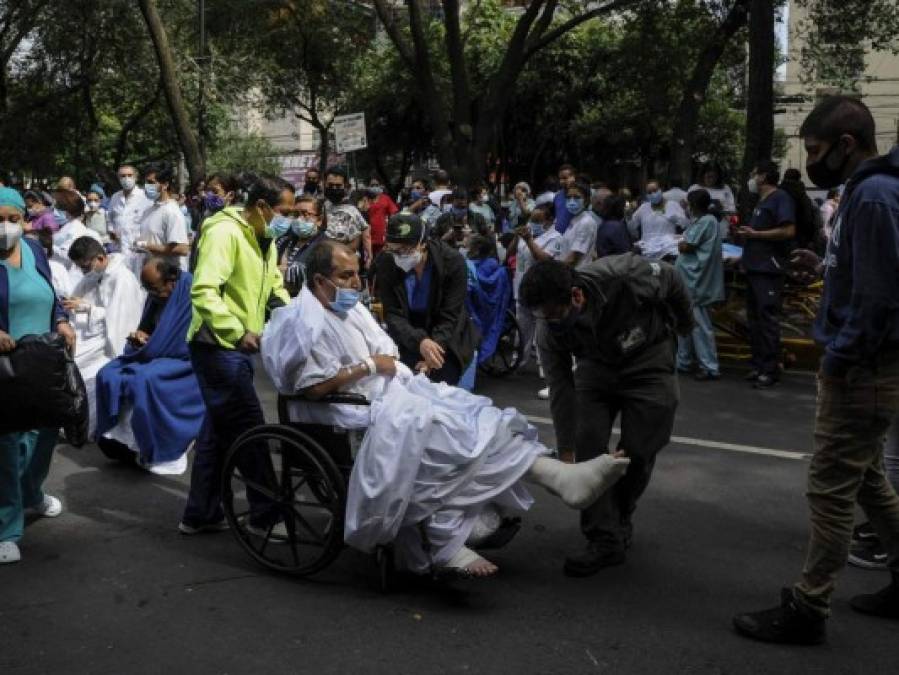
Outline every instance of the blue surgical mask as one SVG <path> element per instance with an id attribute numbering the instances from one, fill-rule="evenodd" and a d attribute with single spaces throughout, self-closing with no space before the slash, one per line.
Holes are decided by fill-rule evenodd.
<path id="1" fill-rule="evenodd" d="M 423 199 L 425 195 L 422 191 L 418 190 L 412 190 L 410 194 L 410 196 L 413 201 L 417 201 Z"/>
<path id="2" fill-rule="evenodd" d="M 663 199 L 663 195 L 661 191 L 655 191 L 647 194 L 647 198 L 650 204 L 654 206 L 660 204 Z"/>
<path id="3" fill-rule="evenodd" d="M 354 308 L 360 298 L 360 292 L 354 289 L 339 287 L 328 278 L 328 282 L 335 287 L 336 291 L 335 299 L 329 303 L 330 308 L 336 313 L 344 315 Z"/>
<path id="4" fill-rule="evenodd" d="M 290 218 L 277 213 L 266 227 L 266 236 L 276 239 L 284 235 L 290 230 L 293 220 Z"/>
<path id="5" fill-rule="evenodd" d="M 57 208 L 54 208 L 53 211 L 54 220 L 57 226 L 62 226 L 66 224 L 69 220 L 68 215 L 63 211 Z"/>
<path id="6" fill-rule="evenodd" d="M 316 224 L 310 221 L 296 219 L 291 225 L 291 230 L 297 237 L 305 239 L 313 236 L 317 230 Z"/>
<path id="7" fill-rule="evenodd" d="M 159 195 L 159 189 L 158 184 L 147 183 L 144 187 L 145 195 L 149 200 L 154 201 L 158 199 Z"/>
<path id="8" fill-rule="evenodd" d="M 533 236 L 538 237 L 542 235 L 545 231 L 543 223 L 530 222 L 529 225 L 531 229 Z"/>
<path id="9" fill-rule="evenodd" d="M 568 212 L 572 215 L 577 215 L 583 211 L 584 207 L 584 200 L 580 197 L 575 198 L 566 198 L 566 208 Z"/>

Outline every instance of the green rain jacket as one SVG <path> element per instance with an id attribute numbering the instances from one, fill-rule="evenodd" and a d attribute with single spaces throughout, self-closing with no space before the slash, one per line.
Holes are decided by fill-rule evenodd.
<path id="1" fill-rule="evenodd" d="M 228 207 L 211 216 L 203 222 L 191 292 L 193 314 L 187 340 L 213 341 L 226 349 L 235 349 L 246 331 L 261 334 L 270 302 L 280 306 L 290 301 L 277 265 L 277 251 L 272 241 L 263 250 L 253 228 L 243 217 L 241 207 Z"/>

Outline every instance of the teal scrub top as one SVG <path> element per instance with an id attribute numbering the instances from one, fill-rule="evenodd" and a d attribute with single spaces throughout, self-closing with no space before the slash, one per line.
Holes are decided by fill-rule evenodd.
<path id="1" fill-rule="evenodd" d="M 683 240 L 694 247 L 694 251 L 680 254 L 675 264 L 687 286 L 694 303 L 699 306 L 707 306 L 724 300 L 724 280 L 722 256 L 722 245 L 719 226 L 714 216 L 705 215 L 690 224 L 684 234 Z"/>
<path id="2" fill-rule="evenodd" d="M 9 288 L 9 334 L 15 341 L 28 334 L 40 335 L 50 331 L 49 321 L 55 300 L 54 291 L 37 270 L 33 252 L 29 245 L 21 244 L 21 267 L 13 267 L 7 260 L 0 261 L 7 269 Z"/>

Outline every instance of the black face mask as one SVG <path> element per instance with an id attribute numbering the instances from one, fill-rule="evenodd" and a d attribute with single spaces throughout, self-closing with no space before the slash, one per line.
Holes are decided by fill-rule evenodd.
<path id="1" fill-rule="evenodd" d="M 571 331 L 574 327 L 579 317 L 579 311 L 574 307 L 572 307 L 566 316 L 560 320 L 556 321 L 547 321 L 547 326 L 552 333 L 557 334 L 564 334 Z"/>
<path id="2" fill-rule="evenodd" d="M 318 182 L 304 182 L 304 194 L 316 194 L 318 191 Z"/>
<path id="3" fill-rule="evenodd" d="M 346 190 L 342 188 L 327 187 L 324 192 L 324 195 L 327 200 L 334 204 L 339 204 L 344 201 L 346 194 Z"/>
<path id="4" fill-rule="evenodd" d="M 844 182 L 843 174 L 844 168 L 848 160 L 848 156 L 843 151 L 842 156 L 842 160 L 835 168 L 829 160 L 835 149 L 840 145 L 838 141 L 829 148 L 826 154 L 817 161 L 806 166 L 807 173 L 812 182 L 817 186 L 823 189 L 830 189 L 836 187 Z"/>

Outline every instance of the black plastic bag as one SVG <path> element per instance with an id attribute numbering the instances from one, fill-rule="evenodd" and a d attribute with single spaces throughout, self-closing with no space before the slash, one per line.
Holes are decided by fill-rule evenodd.
<path id="1" fill-rule="evenodd" d="M 63 428 L 70 444 L 77 446 L 86 444 L 88 428 L 88 403 L 84 382 L 62 336 L 54 332 L 41 335 L 27 335 L 16 341 L 16 348 L 10 353 L 0 354 L 0 433 L 19 432 L 42 428 Z"/>

